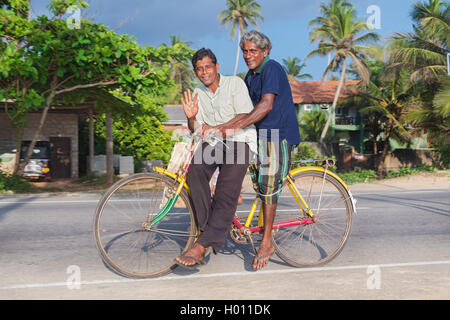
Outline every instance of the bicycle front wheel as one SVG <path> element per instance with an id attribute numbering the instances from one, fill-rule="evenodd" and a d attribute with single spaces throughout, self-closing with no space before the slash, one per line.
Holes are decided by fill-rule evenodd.
<path id="1" fill-rule="evenodd" d="M 291 265 L 298 267 L 310 267 L 322 265 L 329 262 L 339 254 L 345 245 L 351 229 L 353 208 L 351 196 L 340 182 L 331 176 L 319 171 L 304 171 L 291 176 L 295 186 L 314 215 L 314 221 L 299 225 L 294 223 L 298 221 L 304 221 L 310 217 L 301 209 L 294 196 L 294 192 L 286 180 L 279 198 L 275 222 L 286 221 L 294 221 L 291 226 L 275 229 L 272 237 L 272 241 L 278 256 Z"/>
<path id="2" fill-rule="evenodd" d="M 178 255 L 192 246 L 196 235 L 196 225 L 191 201 L 186 191 L 182 190 L 176 203 L 167 215 L 159 221 L 155 218 L 173 194 L 179 184 L 174 180 L 159 173 L 142 173 L 125 178 L 112 185 L 102 198 L 97 207 L 94 220 L 94 234 L 96 245 L 103 260 L 107 266 L 123 276 L 134 278 L 145 278 L 161 276 L 169 272 L 175 267 L 174 258 Z"/>

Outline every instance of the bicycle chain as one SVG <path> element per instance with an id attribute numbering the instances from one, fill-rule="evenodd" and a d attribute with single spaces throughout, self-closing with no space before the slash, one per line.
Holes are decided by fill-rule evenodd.
<path id="1" fill-rule="evenodd" d="M 244 235 L 243 230 L 241 230 L 238 226 L 233 223 L 230 230 L 230 236 L 234 242 L 235 242 L 239 244 L 245 244 L 249 243 L 247 236 Z M 240 217 L 236 215 L 235 214 L 235 218 L 241 222 L 241 224 L 244 224 L 246 220 L 246 218 L 244 217 Z"/>

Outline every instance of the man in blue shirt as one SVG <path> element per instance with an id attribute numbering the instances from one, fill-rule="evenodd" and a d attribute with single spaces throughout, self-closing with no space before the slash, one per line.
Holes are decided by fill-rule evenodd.
<path id="1" fill-rule="evenodd" d="M 240 188 L 235 187 L 242 185 L 252 154 L 257 152 L 257 136 L 255 126 L 251 125 L 229 135 L 222 143 L 205 140 L 194 155 L 186 177 L 188 183 L 198 225 L 201 232 L 193 247 L 179 255 L 176 259 L 177 264 L 183 267 L 191 269 L 203 264 L 207 248 L 212 248 L 216 254 L 223 247 L 230 229 L 232 221 L 236 211 Z M 193 132 L 198 128 L 207 137 L 214 132 L 214 128 L 243 114 L 247 114 L 253 110 L 253 105 L 244 81 L 239 77 L 221 75 L 215 54 L 211 50 L 202 48 L 195 53 L 192 59 L 193 69 L 201 84 L 195 88 L 193 97 L 189 91 L 184 93 L 182 100 L 183 109 L 188 120 L 189 129 Z M 212 198 L 209 182 L 213 174 L 218 167 L 220 171 L 217 178 L 216 191 Z"/>
<path id="2" fill-rule="evenodd" d="M 240 42 L 240 46 L 242 50 L 244 59 L 249 69 L 245 79 L 254 108 L 250 113 L 240 115 L 231 121 L 219 126 L 220 131 L 225 137 L 230 132 L 244 128 L 251 124 L 255 124 L 258 134 L 258 162 L 249 166 L 254 187 L 262 200 L 264 220 L 264 235 L 256 256 L 253 262 L 253 268 L 258 270 L 266 266 L 275 249 L 271 242 L 273 224 L 276 212 L 278 196 L 282 186 L 282 181 L 288 173 L 290 165 L 290 155 L 292 147 L 300 143 L 300 137 L 298 123 L 290 85 L 286 73 L 279 63 L 269 58 L 269 54 L 272 47 L 270 40 L 262 33 L 255 31 L 251 31 L 244 34 Z"/>

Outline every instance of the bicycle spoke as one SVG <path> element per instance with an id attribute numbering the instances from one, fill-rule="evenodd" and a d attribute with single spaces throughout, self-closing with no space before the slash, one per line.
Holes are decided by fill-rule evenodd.
<path id="1" fill-rule="evenodd" d="M 273 242 L 278 255 L 287 262 L 295 266 L 311 266 L 323 264 L 334 258 L 341 250 L 349 233 L 351 224 L 351 210 L 349 205 L 351 198 L 338 181 L 322 172 L 314 171 L 297 173 L 293 179 L 296 188 L 300 193 L 317 220 L 310 224 L 304 225 L 283 227 L 273 234 Z M 279 198 L 278 206 L 282 211 L 276 215 L 276 223 L 303 217 L 299 208 L 292 210 L 284 209 L 284 206 L 298 206 L 289 188 L 285 184 L 283 196 Z"/>
<path id="2" fill-rule="evenodd" d="M 149 223 L 161 210 L 160 206 L 164 199 L 164 189 L 173 188 L 174 181 L 167 177 L 156 173 L 140 174 L 121 180 L 110 188 L 102 199 L 97 211 L 94 226 L 97 245 L 104 261 L 113 269 L 123 275 L 138 278 L 142 278 L 158 276 L 168 272 L 173 268 L 175 256 L 192 245 L 195 237 L 195 222 L 188 195 L 184 190 L 180 195 L 176 204 L 163 219 L 151 227 Z"/>
<path id="3" fill-rule="evenodd" d="M 170 235 L 179 236 L 192 237 L 196 237 L 196 234 L 192 234 L 188 232 L 176 231 L 169 229 L 161 229 L 157 228 L 159 229 L 152 229 L 152 232 L 160 234 Z"/>

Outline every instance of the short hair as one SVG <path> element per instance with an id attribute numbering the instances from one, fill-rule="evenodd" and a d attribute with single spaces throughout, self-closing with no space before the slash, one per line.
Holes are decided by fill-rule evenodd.
<path id="1" fill-rule="evenodd" d="M 246 41 L 250 41 L 257 45 L 261 50 L 267 50 L 269 55 L 272 48 L 272 45 L 270 39 L 264 34 L 260 32 L 254 30 L 247 32 L 242 36 L 242 37 L 239 45 L 242 50 Z"/>
<path id="2" fill-rule="evenodd" d="M 209 57 L 214 64 L 216 65 L 217 63 L 217 59 L 214 53 L 209 49 L 201 48 L 193 55 L 192 60 L 192 66 L 195 68 L 197 61 L 201 60 L 206 57 Z"/>

